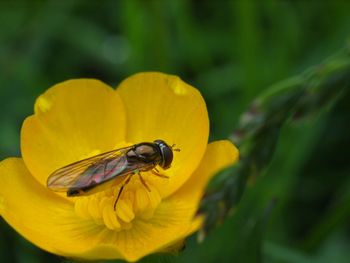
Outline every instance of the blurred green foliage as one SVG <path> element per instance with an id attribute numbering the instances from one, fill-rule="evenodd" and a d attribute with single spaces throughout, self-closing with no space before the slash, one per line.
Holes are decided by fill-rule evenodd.
<path id="1" fill-rule="evenodd" d="M 53 84 L 72 78 L 87 77 L 100 79 L 114 87 L 124 78 L 138 71 L 159 71 L 175 74 L 200 89 L 207 102 L 211 121 L 211 139 L 227 138 L 234 129 L 239 117 L 253 99 L 271 85 L 301 72 L 349 43 L 350 29 L 349 3 L 332 1 L 192 1 L 184 0 L 144 1 L 140 0 L 100 1 L 1 1 L 0 6 L 0 113 L 0 158 L 20 155 L 19 134 L 23 119 L 32 113 L 35 98 Z M 187 249 L 176 256 L 161 256 L 155 255 L 145 258 L 142 262 L 212 262 L 220 260 L 224 262 L 299 262 L 304 263 L 349 262 L 350 228 L 350 194 L 349 139 L 350 93 L 347 89 L 331 109 L 326 109 L 310 119 L 285 124 L 282 128 L 276 151 L 263 177 L 251 179 L 245 192 L 233 215 L 226 219 L 222 226 L 211 232 L 202 244 L 198 245 L 193 236 L 187 243 Z M 44 252 L 24 240 L 1 219 L 0 224 L 0 262 L 61 262 L 62 259 Z"/>

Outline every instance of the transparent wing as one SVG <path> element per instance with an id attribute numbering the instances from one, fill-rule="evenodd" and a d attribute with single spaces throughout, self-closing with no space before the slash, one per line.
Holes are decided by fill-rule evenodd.
<path id="1" fill-rule="evenodd" d="M 91 157 L 68 165 L 53 172 L 48 178 L 47 183 L 48 188 L 54 191 L 62 191 L 83 189 L 90 189 L 97 185 L 101 184 L 118 176 L 123 175 L 131 171 L 132 167 L 128 163 L 126 156 L 126 152 L 133 146 L 130 147 L 122 148 Z"/>

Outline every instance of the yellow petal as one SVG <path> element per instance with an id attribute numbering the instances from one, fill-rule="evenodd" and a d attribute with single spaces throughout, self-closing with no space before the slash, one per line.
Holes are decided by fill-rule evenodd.
<path id="1" fill-rule="evenodd" d="M 178 242 L 182 238 L 198 230 L 203 220 L 201 216 L 194 217 L 198 209 L 202 195 L 203 195 L 207 184 L 211 177 L 221 170 L 235 163 L 238 159 L 238 150 L 229 140 L 224 140 L 220 141 L 216 141 L 209 144 L 200 165 L 188 181 L 176 192 L 162 202 L 161 207 L 164 207 L 165 203 L 180 214 L 183 219 L 192 222 L 189 228 L 184 236 L 180 236 L 174 241 L 171 243 Z M 164 246 L 164 251 L 167 251 L 167 246 Z"/>
<path id="2" fill-rule="evenodd" d="M 127 141 L 135 143 L 160 139 L 164 140 L 171 145 L 175 143 L 177 147 L 181 149 L 181 152 L 175 152 L 174 160 L 171 168 L 160 173 L 170 176 L 169 180 L 160 178 L 150 174 L 148 175 L 146 180 L 151 181 L 151 184 L 157 185 L 162 197 L 168 196 L 175 191 L 187 180 L 189 176 L 197 167 L 205 151 L 207 143 L 209 130 L 209 124 L 207 111 L 205 103 L 199 91 L 184 82 L 179 78 L 175 76 L 158 73 L 141 73 L 130 77 L 121 83 L 117 90 L 123 101 L 126 109 L 127 119 Z"/>
<path id="3" fill-rule="evenodd" d="M 198 208 L 200 199 L 210 178 L 220 170 L 234 163 L 238 160 L 238 149 L 230 142 L 226 140 L 222 141 L 217 141 L 209 144 L 202 161 L 197 169 L 191 177 L 180 189 L 160 203 L 152 219 L 148 221 L 136 220 L 130 230 L 122 232 L 114 238 L 114 245 L 119 248 L 125 258 L 130 261 L 135 261 L 146 255 L 156 252 L 166 252 L 173 251 L 174 247 L 187 236 L 199 229 L 203 221 L 203 217 L 200 216 L 193 218 Z M 105 247 L 94 250 L 95 256 L 104 251 Z"/>
<path id="4" fill-rule="evenodd" d="M 87 157 L 113 149 L 117 144 L 125 139 L 125 115 L 123 103 L 117 93 L 111 88 L 105 84 L 97 80 L 89 79 L 78 79 L 63 82 L 54 86 L 48 90 L 37 99 L 35 105 L 35 114 L 27 118 L 23 125 L 21 133 L 21 149 L 23 158 L 26 165 L 30 171 L 42 184 L 46 185 L 46 179 L 53 171 L 63 166 Z"/>
<path id="5" fill-rule="evenodd" d="M 2 183 L 0 187 L 0 212 L 6 221 L 20 233 L 32 242 L 43 249 L 63 256 L 84 259 L 103 259 L 124 258 L 130 261 L 135 261 L 151 253 L 168 251 L 188 235 L 200 227 L 203 218 L 193 218 L 198 206 L 199 199 L 204 190 L 205 185 L 213 173 L 237 160 L 238 154 L 237 149 L 230 143 L 226 141 L 220 141 L 209 145 L 200 166 L 187 182 L 175 193 L 162 201 L 156 210 L 152 219 L 148 221 L 134 219 L 131 229 L 119 231 L 112 231 L 103 226 L 98 226 L 91 220 L 83 219 L 75 214 L 74 205 L 44 188 L 29 174 L 21 159 L 9 159 L 0 163 L 0 175 Z M 110 221 L 111 228 L 116 228 L 115 222 Z"/>
<path id="6" fill-rule="evenodd" d="M 204 221 L 204 216 L 198 216 L 194 218 L 189 228 L 188 228 L 187 232 L 183 233 L 183 235 L 177 237 L 177 239 L 173 241 L 173 242 L 169 244 L 164 248 L 159 250 L 158 252 L 176 253 L 180 251 L 179 250 L 183 249 L 185 244 L 185 238 L 189 236 L 195 232 L 200 228 Z"/>
<path id="7" fill-rule="evenodd" d="M 178 206 L 174 203 L 169 203 L 165 202 L 160 204 L 153 217 L 151 220 L 147 221 L 137 219 L 133 221 L 132 226 L 130 229 L 117 232 L 110 232 L 101 238 L 101 242 L 95 247 L 86 251 L 80 255 L 80 258 L 99 259 L 112 257 L 117 253 L 113 250 L 117 249 L 122 253 L 122 257 L 128 261 L 136 261 L 145 256 L 152 253 L 170 251 L 169 246 L 173 247 L 173 245 L 184 239 L 188 235 L 198 229 L 200 221 L 198 220 L 191 221 L 191 209 L 185 205 L 187 204 L 180 202 Z"/>
<path id="8" fill-rule="evenodd" d="M 197 217 L 194 221 L 189 220 L 191 214 L 186 212 L 190 210 L 182 202 L 178 207 L 172 203 L 165 202 L 157 210 L 151 221 L 137 220 L 133 221 L 132 227 L 128 230 L 116 231 L 106 230 L 96 234 L 96 239 L 100 240 L 93 245 L 86 245 L 85 251 L 77 250 L 75 254 L 60 253 L 63 255 L 81 259 L 87 259 L 92 260 L 121 258 L 130 261 L 136 261 L 149 254 L 157 252 L 168 252 L 174 249 L 174 245 L 182 240 L 187 236 L 198 229 L 202 221 L 202 218 Z M 91 241 L 92 236 L 88 232 L 86 235 L 87 242 Z M 115 225 L 111 223 L 110 229 L 115 229 Z M 71 238 L 68 234 L 67 238 Z"/>
<path id="9" fill-rule="evenodd" d="M 235 163 L 238 159 L 239 154 L 237 149 L 229 140 L 211 142 L 208 146 L 204 156 L 199 166 L 189 180 L 176 192 L 162 202 L 160 210 L 168 211 L 165 207 L 172 207 L 171 209 L 176 210 L 176 214 L 184 220 L 188 222 L 191 222 L 186 231 L 177 235 L 175 239 L 163 246 L 159 251 L 164 252 L 172 251 L 174 246 L 184 238 L 199 229 L 202 224 L 204 218 L 201 216 L 194 216 L 198 209 L 202 195 L 204 194 L 205 188 L 208 182 L 211 178 L 213 176 L 222 169 Z M 168 220 L 172 220 L 177 216 L 172 215 Z"/>
<path id="10" fill-rule="evenodd" d="M 188 181 L 176 192 L 168 199 L 178 200 L 176 199 L 185 200 L 197 204 L 196 211 L 199 204 L 199 201 L 204 193 L 207 184 L 212 177 L 221 170 L 237 162 L 239 157 L 239 151 L 230 141 L 226 140 L 221 140 L 210 143 L 207 148 L 206 152 L 199 166 Z"/>
<path id="11" fill-rule="evenodd" d="M 45 250 L 60 255 L 70 257 L 78 257 L 87 250 L 91 250 L 101 241 L 101 237 L 107 229 L 103 226 L 98 226 L 91 220 L 82 219 L 76 215 L 73 204 L 49 191 L 38 183 L 29 173 L 21 159 L 11 158 L 0 163 L 0 176 L 1 180 L 0 191 L 0 199 L 3 199 L 0 215 L 18 232 L 33 243 Z M 121 257 L 120 253 L 114 248 L 114 257 Z"/>
<path id="12" fill-rule="evenodd" d="M 152 220 L 148 222 L 141 220 L 135 222 L 130 230 L 119 231 L 112 231 L 103 226 L 96 225 L 93 221 L 80 218 L 75 214 L 73 204 L 45 189 L 29 173 L 21 159 L 11 158 L 0 163 L 0 176 L 2 183 L 0 187 L 0 199 L 2 203 L 0 213 L 5 220 L 23 236 L 44 250 L 63 256 L 84 259 L 103 259 L 124 258 L 130 261 L 134 261 L 150 253 L 158 251 L 185 237 L 191 229 L 191 223 L 188 216 L 184 213 L 183 204 L 176 206 L 171 203 L 164 203 L 156 212 Z M 115 222 L 111 222 L 111 228 L 115 228 Z"/>

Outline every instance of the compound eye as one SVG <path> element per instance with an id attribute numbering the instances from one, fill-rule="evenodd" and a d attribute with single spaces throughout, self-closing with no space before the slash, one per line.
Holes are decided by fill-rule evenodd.
<path id="1" fill-rule="evenodd" d="M 173 160 L 173 153 L 170 147 L 166 145 L 167 146 L 162 147 L 161 149 L 162 153 L 163 161 L 162 165 L 163 169 L 168 169 L 170 166 Z"/>
<path id="2" fill-rule="evenodd" d="M 162 140 L 158 140 L 160 139 L 154 141 L 154 143 L 158 145 L 166 145 L 166 143 Z"/>

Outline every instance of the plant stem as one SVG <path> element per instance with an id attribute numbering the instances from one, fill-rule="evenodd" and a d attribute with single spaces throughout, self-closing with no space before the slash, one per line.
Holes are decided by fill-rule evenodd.
<path id="1" fill-rule="evenodd" d="M 326 107 L 330 107 L 350 86 L 350 45 L 340 52 L 321 63 L 307 70 L 299 75 L 273 85 L 253 101 L 248 110 L 242 114 L 238 126 L 230 138 L 240 149 L 240 160 L 238 164 L 218 174 L 211 184 L 204 198 L 199 212 L 206 215 L 206 222 L 203 232 L 207 232 L 224 219 L 239 202 L 244 192 L 248 179 L 260 176 L 272 159 L 278 140 L 281 127 L 289 121 L 296 121 L 313 116 L 318 112 Z"/>

